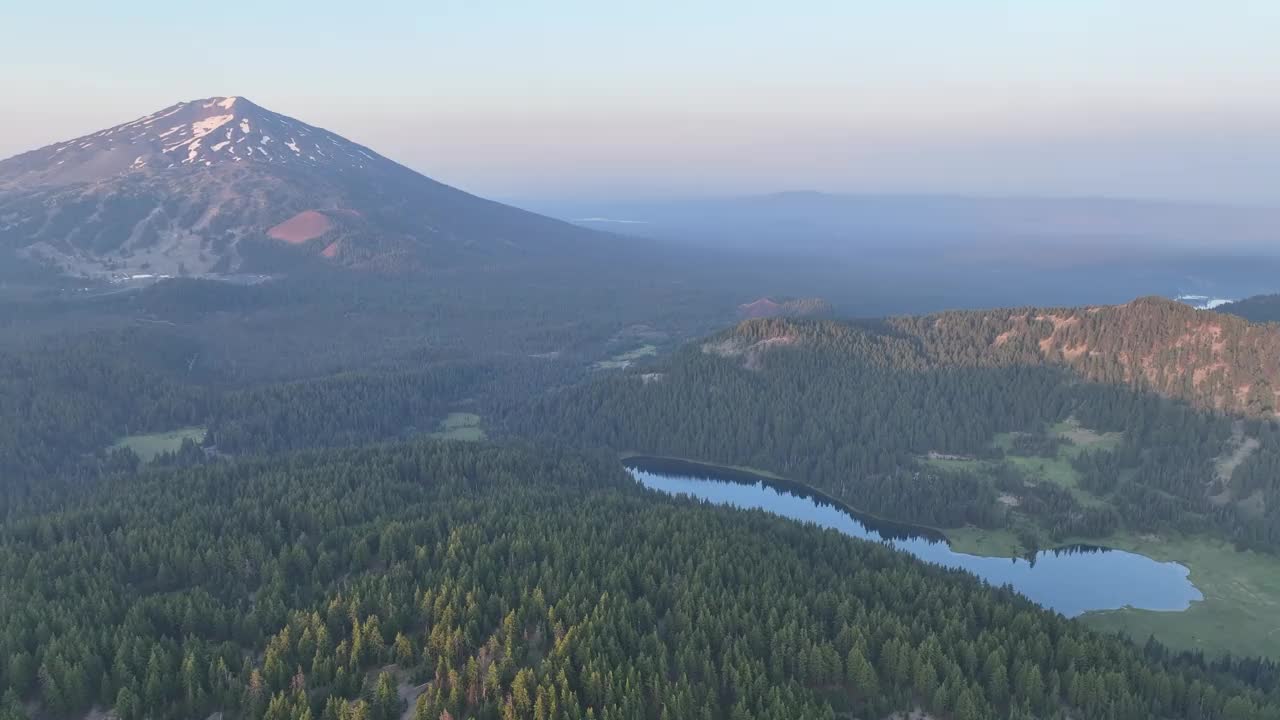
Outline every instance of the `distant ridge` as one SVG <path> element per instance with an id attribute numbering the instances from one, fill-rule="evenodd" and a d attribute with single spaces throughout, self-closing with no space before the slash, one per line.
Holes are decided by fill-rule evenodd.
<path id="1" fill-rule="evenodd" d="M 611 224 L 622 230 L 719 246 L 797 250 L 835 250 L 883 244 L 900 249 L 904 244 L 936 247 L 938 238 L 961 238 L 966 249 L 987 249 L 1002 256 L 1023 251 L 1043 254 L 1044 248 L 1061 245 L 1063 253 L 1080 252 L 1079 243 L 1091 243 L 1088 255 L 1110 255 L 1125 249 L 1222 248 L 1224 243 L 1269 252 L 1280 242 L 1280 208 L 1236 206 L 1105 197 L 1018 197 L 911 194 L 846 194 L 811 191 L 790 191 L 767 194 L 624 202 L 568 202 L 542 208 L 549 213 L 597 226 L 614 218 L 641 219 L 644 225 Z"/>
<path id="2" fill-rule="evenodd" d="M 776 299 L 768 297 L 763 297 L 754 301 L 738 305 L 738 315 L 742 318 L 797 317 L 819 316 L 829 314 L 831 309 L 829 303 L 820 298 Z"/>
<path id="3" fill-rule="evenodd" d="M 1220 312 L 1242 317 L 1252 322 L 1280 322 L 1280 294 L 1266 294 L 1253 296 L 1240 300 L 1218 305 L 1214 309 Z"/>

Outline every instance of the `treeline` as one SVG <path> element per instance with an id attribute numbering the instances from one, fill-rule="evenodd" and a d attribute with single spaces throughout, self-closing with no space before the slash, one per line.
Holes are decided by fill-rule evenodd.
<path id="1" fill-rule="evenodd" d="M 643 491 L 609 458 L 455 443 L 421 443 L 317 453 L 119 476 L 55 512 L 18 517 L 0 528 L 0 718 L 75 716 L 94 706 L 113 709 L 122 720 L 207 716 L 392 720 L 409 710 L 414 718 L 496 718 L 521 720 L 868 717 L 919 705 L 945 718 L 1111 717 L 1258 720 L 1280 717 L 1277 667 L 1266 661 L 1205 660 L 1096 633 L 970 576 L 926 565 L 883 547 L 763 514 L 711 507 Z"/>
<path id="2" fill-rule="evenodd" d="M 1280 438 L 1269 421 L 1245 422 L 1245 432 L 1262 443 L 1225 486 L 1216 479 L 1215 459 L 1229 450 L 1233 420 L 1124 385 L 1082 382 L 1071 370 L 1018 354 L 1019 362 L 989 363 L 967 349 L 974 346 L 967 330 L 949 345 L 943 328 L 932 341 L 904 333 L 898 324 L 755 320 L 649 366 L 554 393 L 529 406 L 509 408 L 513 432 L 611 448 L 763 468 L 813 485 L 865 511 L 905 521 L 947 527 L 969 524 L 1016 529 L 1036 541 L 1106 536 L 1122 526 L 1144 531 L 1214 532 L 1244 545 L 1271 550 L 1280 549 L 1280 527 L 1271 508 L 1280 508 L 1280 473 L 1271 472 L 1280 450 Z M 1004 452 L 991 445 L 997 433 L 1014 432 L 1012 454 L 1054 456 L 1066 440 L 1047 431 L 1050 426 L 1071 418 L 1098 432 L 1124 432 L 1118 449 L 1088 452 L 1077 461 L 1088 489 L 1106 501 L 1103 505 L 1083 505 L 1071 492 L 999 460 Z M 982 459 L 982 468 L 947 471 L 920 459 L 931 453 Z M 1015 510 L 995 501 L 1002 492 L 1021 499 Z"/>

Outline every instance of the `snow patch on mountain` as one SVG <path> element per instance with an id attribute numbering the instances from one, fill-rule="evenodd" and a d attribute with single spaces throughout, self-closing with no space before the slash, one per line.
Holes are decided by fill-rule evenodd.
<path id="1" fill-rule="evenodd" d="M 97 133 L 43 148 L 0 162 L 0 187 L 7 182 L 30 186 L 44 186 L 104 180 L 115 175 L 134 173 L 153 173 L 184 166 L 215 166 L 249 160 L 262 163 L 289 164 L 326 168 L 342 172 L 366 172 L 368 160 L 383 160 L 366 149 L 329 132 L 277 114 L 260 107 L 240 96 L 207 98 L 179 104 Z M 272 152 L 273 143 L 281 143 L 292 152 Z"/>
<path id="2" fill-rule="evenodd" d="M 198 139 L 233 120 L 235 116 L 231 114 L 226 115 L 214 116 L 191 124 L 192 139 Z"/>

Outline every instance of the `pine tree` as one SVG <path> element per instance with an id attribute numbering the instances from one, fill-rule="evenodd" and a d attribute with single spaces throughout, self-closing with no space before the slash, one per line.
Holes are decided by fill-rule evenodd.
<path id="1" fill-rule="evenodd" d="M 375 688 L 371 710 L 372 720 L 396 720 L 400 715 L 400 703 L 395 684 L 390 673 L 384 672 L 379 675 Z"/>
<path id="2" fill-rule="evenodd" d="M 117 694 L 113 708 L 117 716 L 122 720 L 137 720 L 140 716 L 140 704 L 139 700 L 130 687 L 126 686 L 121 688 Z"/>
<path id="3" fill-rule="evenodd" d="M 878 681 L 874 668 L 864 655 L 860 647 L 856 646 L 850 649 L 846 662 L 847 678 L 857 696 L 863 698 L 875 698 L 879 693 Z"/>

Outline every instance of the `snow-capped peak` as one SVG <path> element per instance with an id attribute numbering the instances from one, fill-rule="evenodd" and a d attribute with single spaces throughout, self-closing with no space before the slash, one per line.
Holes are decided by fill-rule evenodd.
<path id="1" fill-rule="evenodd" d="M 388 162 L 371 151 L 327 131 L 262 108 L 241 96 L 207 98 L 178 104 L 115 127 L 0 162 L 0 181 L 36 183 L 40 184 L 91 181 L 123 173 L 154 172 L 183 167 L 209 167 L 226 164 L 257 163 L 319 167 L 346 172 L 361 172 L 374 163 Z"/>

